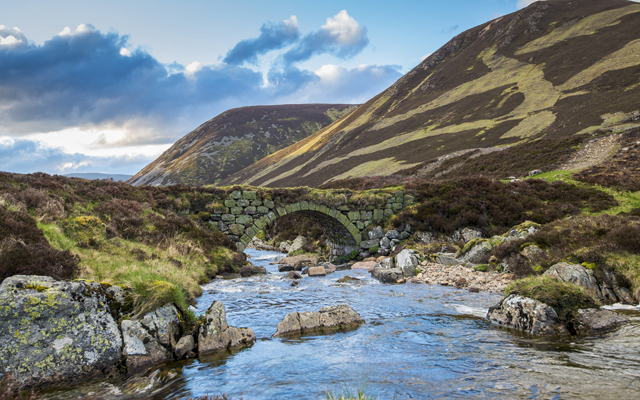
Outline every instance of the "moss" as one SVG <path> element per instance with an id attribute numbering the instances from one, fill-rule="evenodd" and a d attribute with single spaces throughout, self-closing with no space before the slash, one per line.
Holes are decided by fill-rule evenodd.
<path id="1" fill-rule="evenodd" d="M 50 288 L 43 286 L 35 284 L 27 284 L 29 285 L 25 285 L 22 289 L 31 289 L 35 290 L 39 292 L 42 292 Z"/>
<path id="2" fill-rule="evenodd" d="M 489 266 L 486 264 L 480 264 L 473 267 L 474 271 L 485 272 L 489 270 Z"/>

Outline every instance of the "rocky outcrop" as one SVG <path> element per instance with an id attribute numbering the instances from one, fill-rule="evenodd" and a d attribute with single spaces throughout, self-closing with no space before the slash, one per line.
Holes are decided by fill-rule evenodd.
<path id="1" fill-rule="evenodd" d="M 118 326 L 109 305 L 124 302 L 124 294 L 121 288 L 84 281 L 57 281 L 50 277 L 17 275 L 5 279 L 0 286 L 0 376 L 11 372 L 18 385 L 25 387 L 36 387 L 66 384 L 115 375 L 122 358 L 121 350 L 122 340 Z"/>
<path id="2" fill-rule="evenodd" d="M 623 287 L 620 287 L 614 274 L 605 270 L 602 271 L 603 280 L 599 281 L 595 278 L 593 271 L 580 265 L 563 262 L 553 265 L 543 274 L 553 277 L 562 281 L 574 284 L 582 288 L 593 298 L 598 300 L 603 303 L 610 303 L 619 302 L 629 304 L 634 304 L 635 302 L 629 290 Z"/>
<path id="3" fill-rule="evenodd" d="M 279 251 L 279 249 L 264 242 L 256 237 L 255 237 L 247 244 L 246 248 L 250 249 L 254 249 L 264 251 Z"/>
<path id="4" fill-rule="evenodd" d="M 500 325 L 512 328 L 535 335 L 543 335 L 547 336 L 560 335 L 568 335 L 569 331 L 565 325 L 559 318 L 555 310 L 549 306 L 536 300 L 516 295 L 510 295 L 503 300 L 500 304 L 489 309 L 487 316 L 489 320 Z"/>
<path id="5" fill-rule="evenodd" d="M 318 312 L 293 312 L 286 315 L 283 320 L 279 323 L 274 337 L 278 337 L 292 335 L 301 335 L 315 333 L 328 333 L 338 331 L 343 331 L 356 328 L 360 325 L 365 323 L 361 316 L 347 304 L 340 304 L 340 305 L 321 308 Z"/>
<path id="6" fill-rule="evenodd" d="M 575 314 L 570 316 L 567 321 L 561 321 L 553 307 L 533 299 L 513 294 L 507 297 L 499 304 L 490 308 L 487 317 L 490 321 L 506 327 L 513 328 L 530 334 L 546 336 L 575 334 L 582 335 L 602 333 L 619 327 L 629 322 L 629 319 L 612 311 L 601 309 L 581 309 Z"/>
<path id="7" fill-rule="evenodd" d="M 227 326 L 226 315 L 224 304 L 219 301 L 215 301 L 209 308 L 203 316 L 204 322 L 200 327 L 198 338 L 198 348 L 200 354 L 208 353 L 216 351 L 234 348 L 250 346 L 257 341 L 254 332 L 248 328 L 240 328 Z"/>
<path id="8" fill-rule="evenodd" d="M 466 244 L 458 258 L 461 263 L 470 263 L 475 264 L 482 263 L 485 256 L 489 254 L 495 247 L 505 242 L 523 238 L 534 233 L 539 229 L 540 225 L 530 221 L 526 221 L 514 227 L 502 235 L 497 235 L 488 239 L 477 237 L 471 240 Z"/>

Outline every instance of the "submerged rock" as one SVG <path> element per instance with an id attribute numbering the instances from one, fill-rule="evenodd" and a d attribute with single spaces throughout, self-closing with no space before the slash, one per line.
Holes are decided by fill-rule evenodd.
<path id="1" fill-rule="evenodd" d="M 161 344 L 158 340 L 140 321 L 132 320 L 123 320 L 121 325 L 124 343 L 123 353 L 126 358 L 127 373 L 134 374 L 145 371 L 160 363 L 172 360 L 172 355 L 170 351 Z"/>
<path id="2" fill-rule="evenodd" d="M 262 275 L 266 274 L 266 268 L 262 266 L 257 266 L 250 263 L 243 265 L 240 270 L 240 275 L 243 277 L 247 277 L 255 275 Z"/>
<path id="3" fill-rule="evenodd" d="M 226 320 L 226 314 L 224 304 L 219 301 L 215 301 L 209 308 L 204 315 L 204 321 L 200 328 L 198 338 L 198 349 L 200 354 L 239 347 L 251 346 L 256 340 L 254 332 L 248 328 L 229 327 Z"/>
<path id="4" fill-rule="evenodd" d="M 360 279 L 346 275 L 345 276 L 337 280 L 337 283 L 345 283 L 353 281 L 360 281 Z"/>
<path id="5" fill-rule="evenodd" d="M 279 323 L 274 337 L 299 334 L 320 333 L 326 333 L 343 330 L 353 329 L 366 322 L 360 315 L 347 304 L 340 304 L 340 305 L 321 308 L 318 312 L 293 312 L 286 315 L 283 320 Z"/>
<path id="6" fill-rule="evenodd" d="M 17 275 L 5 279 L 0 286 L 0 376 L 11 373 L 20 387 L 38 387 L 72 383 L 116 375 L 121 360 L 122 337 L 109 307 L 110 299 L 124 297 L 119 293 L 116 297 L 106 291 L 122 291 L 118 287 L 108 288 L 96 282 L 76 281 L 57 281 L 50 277 Z"/>
<path id="7" fill-rule="evenodd" d="M 622 315 L 612 311 L 603 309 L 587 309 L 583 310 L 579 310 L 579 316 L 573 324 L 576 333 L 581 334 L 596 334 L 615 329 L 625 324 L 630 322 L 628 318 Z"/>

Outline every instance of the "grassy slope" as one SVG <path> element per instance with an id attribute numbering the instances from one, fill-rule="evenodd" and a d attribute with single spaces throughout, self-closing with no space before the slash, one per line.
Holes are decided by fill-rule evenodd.
<path id="1" fill-rule="evenodd" d="M 526 141 L 534 141 L 542 136 L 555 139 L 570 138 L 576 133 L 589 134 L 599 129 L 609 130 L 638 124 L 632 120 L 640 97 L 640 83 L 637 78 L 640 61 L 636 56 L 640 32 L 626 27 L 640 25 L 640 5 L 620 0 L 607 1 L 585 0 L 580 2 L 558 1 L 538 2 L 525 9 L 482 25 L 461 34 L 431 56 L 386 91 L 362 106 L 353 114 L 318 133 L 301 144 L 283 150 L 231 177 L 228 182 L 273 186 L 320 185 L 332 179 L 396 173 L 448 154 L 467 149 L 500 147 Z"/>
<path id="2" fill-rule="evenodd" d="M 357 106 L 337 104 L 303 104 L 299 105 L 286 105 L 245 107 L 229 110 L 206 122 L 182 138 L 153 162 L 147 166 L 129 181 L 133 184 L 169 184 L 182 183 L 196 186 L 217 183 L 232 174 L 274 152 L 306 137 L 353 110 Z"/>
<path id="3" fill-rule="evenodd" d="M 213 202 L 213 196 L 206 190 L 200 191 L 186 187 L 157 188 L 149 187 L 135 188 L 125 183 L 104 181 L 93 181 L 42 174 L 22 175 L 0 173 L 0 220 L 11 229 L 3 233 L 0 243 L 0 277 L 16 274 L 31 274 L 48 275 L 64 279 L 73 278 L 94 280 L 115 285 L 123 285 L 132 289 L 133 312 L 142 312 L 172 301 L 186 312 L 190 301 L 201 294 L 200 285 L 221 272 L 234 272 L 244 262 L 243 257 L 231 250 L 234 246 L 225 236 L 199 224 L 197 215 L 180 215 L 190 208 L 190 204 L 207 204 Z M 44 253 L 48 261 L 44 264 L 39 261 Z"/>

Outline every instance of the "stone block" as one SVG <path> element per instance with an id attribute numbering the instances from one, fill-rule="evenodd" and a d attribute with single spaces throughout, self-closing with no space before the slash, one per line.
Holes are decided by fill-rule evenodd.
<path id="1" fill-rule="evenodd" d="M 222 221 L 218 221 L 218 226 L 219 230 L 223 232 L 228 230 L 229 229 L 226 223 Z M 235 217 L 234 220 L 235 222 Z"/>
<path id="2" fill-rule="evenodd" d="M 289 213 L 293 212 L 292 207 L 291 205 L 285 205 L 285 207 L 284 207 L 287 213 Z"/>
<path id="3" fill-rule="evenodd" d="M 337 207 L 337 210 L 342 211 L 348 211 L 346 212 L 350 211 L 349 207 L 346 205 L 342 205 Z"/>
<path id="4" fill-rule="evenodd" d="M 233 200 L 241 199 L 242 197 L 242 192 L 240 191 L 233 191 L 229 196 L 230 199 L 235 199 Z"/>
<path id="5" fill-rule="evenodd" d="M 229 226 L 229 230 L 231 234 L 235 235 L 240 236 L 244 233 L 245 228 L 244 225 L 237 224 L 233 224 Z"/>
<path id="6" fill-rule="evenodd" d="M 317 211 L 318 207 L 315 203 L 311 202 L 309 204 L 309 210 L 313 211 Z"/>
<path id="7" fill-rule="evenodd" d="M 232 214 L 223 214 L 221 218 L 222 218 L 222 221 L 227 222 L 234 222 L 236 217 Z"/>
<path id="8" fill-rule="evenodd" d="M 242 214 L 243 212 L 243 208 L 241 207 L 232 207 L 231 210 L 231 214 L 238 215 Z"/>
<path id="9" fill-rule="evenodd" d="M 244 243 L 245 247 L 251 240 L 251 239 L 248 235 L 244 234 L 240 239 L 243 245 Z"/>
<path id="10" fill-rule="evenodd" d="M 252 226 L 246 229 L 246 233 L 249 237 L 253 238 L 258 232 L 258 229 L 255 228 L 255 226 Z"/>
<path id="11" fill-rule="evenodd" d="M 224 203 L 225 207 L 236 207 L 236 201 L 234 200 L 225 200 Z"/>
<path id="12" fill-rule="evenodd" d="M 273 209 L 275 205 L 273 201 L 268 199 L 264 199 L 263 202 L 264 206 L 269 207 L 267 208 Z"/>
<path id="13" fill-rule="evenodd" d="M 355 212 L 348 212 L 348 216 L 349 220 L 353 221 L 357 221 L 360 220 L 360 213 L 357 211 L 353 211 Z"/>
<path id="14" fill-rule="evenodd" d="M 361 241 L 360 247 L 364 249 L 368 249 L 374 247 L 378 247 L 379 243 L 379 240 L 377 239 L 373 239 L 371 240 Z"/>
<path id="15" fill-rule="evenodd" d="M 389 217 L 393 215 L 393 210 L 390 208 L 386 208 L 384 211 L 384 215 L 385 217 Z"/>
<path id="16" fill-rule="evenodd" d="M 396 191 L 395 194 L 396 202 L 402 202 L 404 198 L 404 192 L 400 191 Z"/>
<path id="17" fill-rule="evenodd" d="M 244 191 L 242 197 L 244 198 L 242 199 L 252 200 L 256 200 L 257 196 L 257 193 L 254 191 Z"/>
<path id="18" fill-rule="evenodd" d="M 245 199 L 240 199 L 236 201 L 236 205 L 242 207 L 246 207 L 250 205 L 250 201 Z"/>
<path id="19" fill-rule="evenodd" d="M 282 217 L 288 213 L 286 209 L 282 207 L 278 207 L 276 210 L 278 214 L 278 216 Z"/>
<path id="20" fill-rule="evenodd" d="M 269 209 L 266 207 L 262 206 L 258 206 L 256 209 L 257 213 L 260 214 L 265 214 L 269 212 Z"/>
<path id="21" fill-rule="evenodd" d="M 301 201 L 303 202 L 300 202 L 300 210 L 309 210 L 309 202 L 305 201 Z"/>
<path id="22" fill-rule="evenodd" d="M 263 227 L 267 225 L 268 217 L 263 217 L 257 220 L 254 220 L 254 224 L 258 230 L 262 229 Z M 265 221 L 265 218 L 266 218 L 267 221 Z"/>
<path id="23" fill-rule="evenodd" d="M 364 226 L 365 228 L 373 224 L 373 221 L 369 220 L 365 220 L 367 221 L 364 221 Z"/>
<path id="24" fill-rule="evenodd" d="M 247 215 L 241 215 L 236 218 L 236 222 L 237 224 L 241 224 L 247 226 L 251 226 L 253 223 L 253 219 L 251 216 Z"/>
<path id="25" fill-rule="evenodd" d="M 275 221 L 278 217 L 275 212 L 272 211 L 268 213 L 267 216 L 271 222 Z"/>
<path id="26" fill-rule="evenodd" d="M 364 211 L 360 211 L 360 220 L 364 220 L 369 219 L 367 215 L 367 212 L 363 210 Z"/>
<path id="27" fill-rule="evenodd" d="M 252 206 L 249 206 L 244 209 L 244 213 L 248 215 L 252 215 L 256 214 L 256 207 Z"/>
<path id="28" fill-rule="evenodd" d="M 356 223 L 356 227 L 360 230 L 364 229 L 365 226 L 363 222 L 361 221 L 357 221 Z"/>
<path id="29" fill-rule="evenodd" d="M 396 202 L 391 205 L 391 208 L 396 211 L 398 211 L 402 209 L 404 204 Z"/>
<path id="30" fill-rule="evenodd" d="M 415 199 L 413 196 L 409 195 L 405 195 L 404 198 L 404 202 L 405 206 L 411 205 L 415 203 Z"/>
<path id="31" fill-rule="evenodd" d="M 251 201 L 251 205 L 254 206 L 260 206 L 262 205 L 262 201 L 259 199 Z"/>
<path id="32" fill-rule="evenodd" d="M 384 211 L 381 209 L 375 209 L 373 212 L 373 220 L 376 221 L 380 221 L 384 219 Z"/>
<path id="33" fill-rule="evenodd" d="M 301 204 L 299 203 L 294 203 L 296 204 L 292 204 L 291 207 L 292 212 L 296 212 L 301 210 Z"/>
<path id="34" fill-rule="evenodd" d="M 329 215 L 335 218 L 337 218 L 338 215 L 341 214 L 338 210 L 334 209 L 330 209 L 329 211 Z"/>

